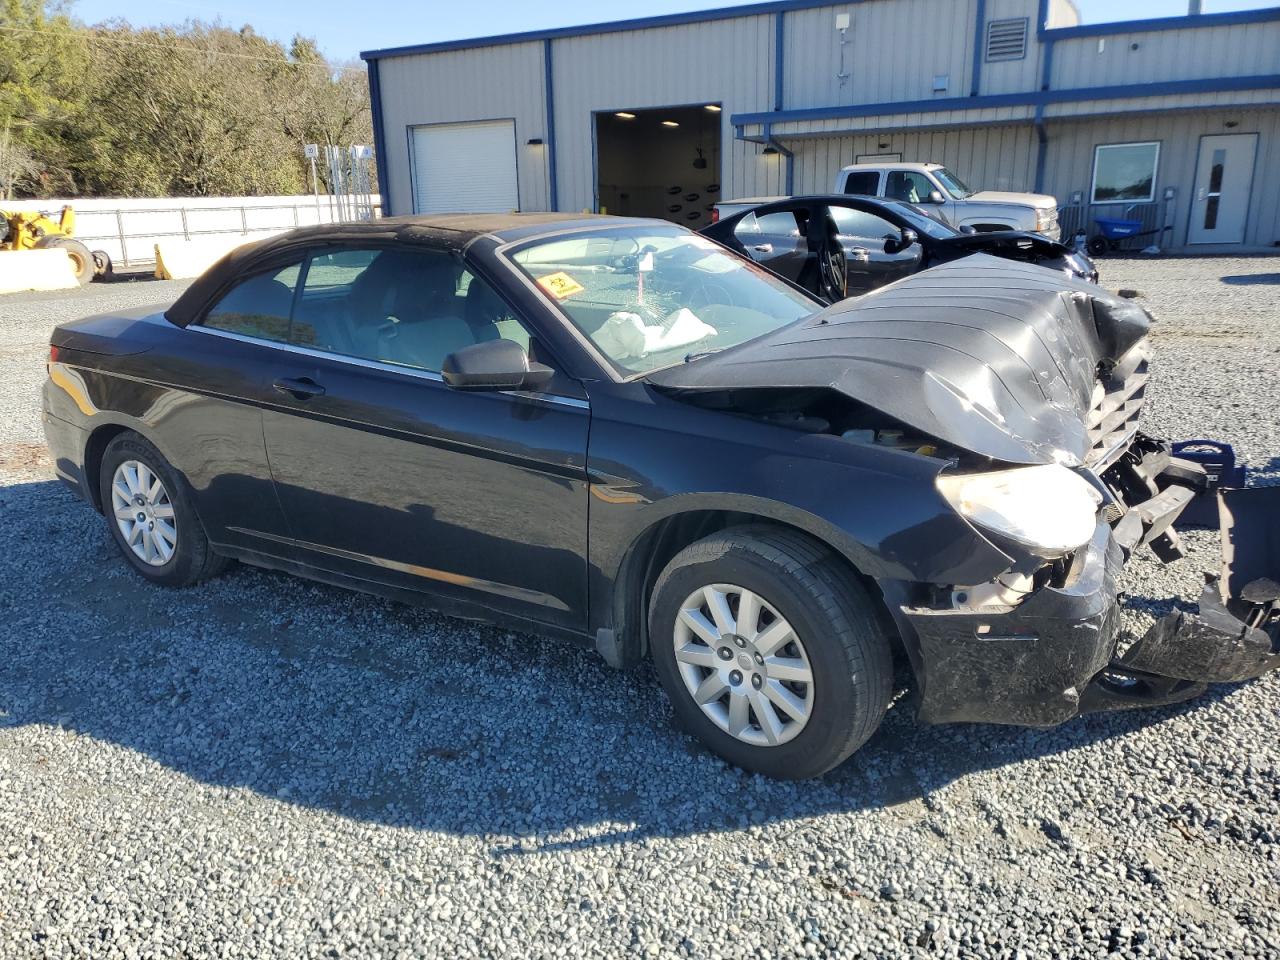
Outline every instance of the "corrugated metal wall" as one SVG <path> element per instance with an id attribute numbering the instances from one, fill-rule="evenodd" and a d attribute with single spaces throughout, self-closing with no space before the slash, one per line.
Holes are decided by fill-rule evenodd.
<path id="1" fill-rule="evenodd" d="M 534 211 L 548 208 L 548 182 L 545 147 L 526 146 L 527 139 L 546 138 L 542 44 L 534 42 L 384 59 L 379 63 L 384 131 L 388 157 L 379 159 L 385 166 L 394 214 L 412 213 L 412 196 L 408 128 L 420 124 L 513 118 L 516 124 L 517 168 L 521 206 Z"/>
<path id="2" fill-rule="evenodd" d="M 595 206 L 595 111 L 722 103 L 722 197 L 769 195 L 784 191 L 785 161 L 757 144 L 734 139 L 731 115 L 773 111 L 776 15 L 757 15 L 552 39 L 559 209 L 578 210 Z M 784 110 L 970 95 L 975 37 L 977 0 L 877 0 L 785 12 Z M 545 124 L 543 44 L 542 40 L 382 58 L 380 62 L 387 172 L 394 213 L 409 212 L 411 188 L 407 130 L 411 125 L 511 117 L 516 121 L 521 208 L 535 211 L 549 207 L 548 147 L 526 145 L 528 138 L 550 139 Z M 1063 198 L 1090 185 L 1093 143 L 1155 138 L 1169 141 L 1162 154 L 1160 183 L 1179 186 L 1178 243 L 1183 242 L 1199 134 L 1222 131 L 1223 109 L 1254 118 L 1262 138 L 1247 242 L 1269 244 L 1280 220 L 1280 178 L 1260 171 L 1280 169 L 1276 112 L 1243 106 L 1280 102 L 1280 90 L 1185 94 L 1142 100 L 1054 103 L 1046 109 L 1050 133 L 1045 189 Z M 946 163 L 979 188 L 1023 190 L 1034 188 L 1037 144 L 1029 105 L 779 123 L 772 132 L 795 151 L 795 190 L 829 190 L 836 171 L 858 154 L 901 153 L 905 159 Z M 1110 35 L 1059 40 L 1055 46 L 1052 88 L 1061 89 L 1178 79 L 1275 73 L 1280 67 L 1280 21 Z M 980 95 L 1040 90 L 1042 47 L 1035 34 L 1039 0 L 986 0 L 986 20 L 1029 17 L 1027 57 L 982 65 Z M 1069 0 L 1050 0 L 1051 24 L 1068 27 L 1078 20 Z M 851 15 L 841 81 L 841 47 L 836 14 Z M 1072 121 L 1068 116 L 1132 111 L 1124 118 Z M 947 75 L 947 91 L 935 94 L 933 78 Z M 1196 112 L 1151 114 L 1150 109 L 1196 108 Z"/>
<path id="3" fill-rule="evenodd" d="M 779 163 L 761 155 L 757 146 L 735 140 L 729 118 L 732 112 L 768 110 L 772 108 L 774 23 L 772 16 L 755 16 L 677 26 L 554 40 L 553 59 L 556 108 L 559 200 L 562 210 L 591 208 L 595 191 L 593 112 L 722 102 L 723 189 L 736 191 L 733 195 L 780 192 Z"/>
<path id="4" fill-rule="evenodd" d="M 1174 186 L 1178 192 L 1171 211 L 1174 224 L 1172 246 L 1181 246 L 1186 243 L 1188 217 L 1192 199 L 1200 136 L 1213 134 L 1260 133 L 1244 243 L 1251 245 L 1270 245 L 1280 239 L 1280 155 L 1280 109 L 1136 115 L 1102 120 L 1059 121 L 1049 125 L 1050 144 L 1046 168 L 1046 189 L 1064 201 L 1075 191 L 1082 191 L 1087 201 L 1091 185 L 1095 146 L 1099 144 L 1159 140 L 1161 145 L 1156 191 L 1158 198 L 1166 186 Z M 1227 120 L 1237 123 L 1237 127 L 1224 127 Z"/>
<path id="5" fill-rule="evenodd" d="M 1280 70 L 1280 22 L 1220 25 L 1212 29 L 1181 29 L 1156 32 L 1132 32 L 1103 37 L 1083 37 L 1059 41 L 1055 44 L 1051 86 L 1061 89 L 1117 84 L 1146 83 L 1197 77 L 1222 77 L 1273 74 Z"/>
<path id="6" fill-rule="evenodd" d="M 883 3 L 855 3 L 787 13 L 784 108 L 922 99 L 935 96 L 932 85 L 935 75 L 949 76 L 948 96 L 968 96 L 970 89 L 975 13 L 974 0 L 895 0 Z M 841 72 L 841 43 L 834 19 L 839 12 L 852 17 L 844 53 L 844 70 L 849 76 L 842 84 L 837 75 Z M 1034 0 L 1010 0 L 1025 7 L 1035 7 Z"/>
<path id="7" fill-rule="evenodd" d="M 905 161 L 940 162 L 951 168 L 976 189 L 1029 191 L 1034 184 L 1036 144 L 1034 132 L 1030 125 L 1010 125 L 963 130 L 959 129 L 903 132 L 797 141 L 793 146 L 796 156 L 795 190 L 801 193 L 828 192 L 833 189 L 836 172 L 860 154 L 899 153 Z"/>

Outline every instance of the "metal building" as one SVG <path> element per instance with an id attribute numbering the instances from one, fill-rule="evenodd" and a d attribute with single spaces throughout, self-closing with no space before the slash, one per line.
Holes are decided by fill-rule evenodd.
<path id="1" fill-rule="evenodd" d="M 870 156 L 945 163 L 978 189 L 1039 191 L 1057 195 L 1067 231 L 1098 216 L 1124 216 L 1160 229 L 1164 248 L 1266 248 L 1280 242 L 1280 7 L 1238 13 L 1204 14 L 1084 26 L 1070 0 L 853 0 L 843 3 L 786 0 L 695 13 L 367 52 L 383 209 L 394 214 L 451 210 L 590 210 L 664 216 L 695 227 L 708 223 L 710 204 L 720 198 L 829 191 L 839 167 Z"/>

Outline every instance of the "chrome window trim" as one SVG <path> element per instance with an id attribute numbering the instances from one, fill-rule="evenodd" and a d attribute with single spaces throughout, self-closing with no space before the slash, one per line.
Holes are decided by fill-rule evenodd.
<path id="1" fill-rule="evenodd" d="M 443 384 L 445 379 L 438 372 L 380 361 L 369 360 L 339 353 L 312 349 L 284 342 L 265 339 L 207 327 L 193 323 L 185 329 L 309 357 L 334 361 L 357 367 L 391 373 Z M 492 391 L 508 397 L 581 409 L 590 409 L 589 401 L 577 398 L 512 390 L 508 391 Z"/>

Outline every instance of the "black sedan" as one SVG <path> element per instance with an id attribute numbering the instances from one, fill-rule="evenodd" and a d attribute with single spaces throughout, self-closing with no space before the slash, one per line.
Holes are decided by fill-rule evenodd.
<path id="1" fill-rule="evenodd" d="M 55 329 L 44 396 L 45 429 L 60 477 L 102 514 L 124 560 L 149 583 L 177 587 L 203 581 L 237 560 L 589 644 L 617 667 L 651 657 L 680 722 L 730 762 L 778 777 L 813 777 L 841 762 L 874 732 L 890 700 L 893 650 L 903 648 L 916 676 L 922 720 L 1056 724 L 1084 710 L 1185 699 L 1211 681 L 1250 677 L 1274 666 L 1275 604 L 1231 599 L 1198 616 L 1177 612 L 1117 658 L 1115 579 L 1128 553 L 1149 542 L 1167 559 L 1179 551 L 1169 523 L 1194 491 L 1195 472 L 1138 431 L 1149 318 L 1139 306 L 1033 265 L 975 256 L 831 308 L 711 240 L 665 222 L 548 215 L 413 217 L 303 230 L 240 248 L 195 281 L 171 307 L 91 317 Z M 1235 502 L 1237 559 L 1248 553 L 1250 499 Z"/>
<path id="2" fill-rule="evenodd" d="M 910 203 L 842 194 L 768 199 L 724 205 L 736 212 L 700 231 L 830 302 L 860 294 L 924 269 L 977 253 L 1037 264 L 1095 283 L 1099 276 L 1090 258 L 1042 235 L 1017 231 L 975 232 L 952 227 Z"/>

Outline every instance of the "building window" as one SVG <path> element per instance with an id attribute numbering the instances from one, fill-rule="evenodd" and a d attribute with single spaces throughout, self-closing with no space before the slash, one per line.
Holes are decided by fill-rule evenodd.
<path id="1" fill-rule="evenodd" d="M 1154 199 L 1160 147 L 1158 142 L 1131 143 L 1098 145 L 1095 150 L 1094 172 L 1091 202 L 1095 204 L 1126 202 L 1149 202 Z"/>

